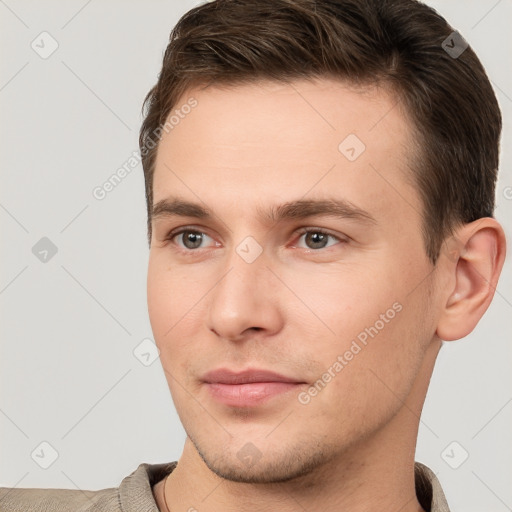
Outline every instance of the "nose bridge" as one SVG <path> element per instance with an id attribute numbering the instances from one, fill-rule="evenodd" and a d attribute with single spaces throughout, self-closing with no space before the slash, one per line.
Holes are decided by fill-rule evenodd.
<path id="1" fill-rule="evenodd" d="M 247 236 L 236 245 L 232 246 L 223 266 L 222 276 L 212 291 L 209 306 L 209 327 L 225 338 L 237 339 L 246 329 L 255 327 L 273 330 L 277 327 L 279 317 L 275 294 L 270 293 L 271 285 L 269 281 L 273 276 L 267 267 L 268 262 L 262 246 L 254 237 Z"/>
<path id="2" fill-rule="evenodd" d="M 266 268 L 267 262 L 264 253 L 263 247 L 253 236 L 246 236 L 242 241 L 232 247 L 229 254 L 226 259 L 225 272 L 224 278 L 218 283 L 217 292 L 228 293 L 228 297 L 224 297 L 225 300 L 231 297 L 235 300 L 241 297 L 248 299 L 256 299 L 258 284 L 265 278 L 265 274 L 269 273 Z"/>

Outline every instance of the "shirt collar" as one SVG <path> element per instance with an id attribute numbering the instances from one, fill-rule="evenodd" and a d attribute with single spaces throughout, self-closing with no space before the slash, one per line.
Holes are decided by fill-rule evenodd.
<path id="1" fill-rule="evenodd" d="M 176 468 L 177 461 L 168 463 L 154 464 L 141 463 L 136 470 L 122 481 L 119 487 L 119 499 L 122 512 L 159 512 L 152 491 L 152 486 L 164 478 Z M 415 462 L 415 483 L 418 500 L 426 512 L 450 512 L 445 496 L 440 483 L 433 471 L 421 463 Z"/>

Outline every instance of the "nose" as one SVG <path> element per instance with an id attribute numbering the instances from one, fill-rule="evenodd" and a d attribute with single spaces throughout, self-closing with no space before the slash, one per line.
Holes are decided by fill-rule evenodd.
<path id="1" fill-rule="evenodd" d="M 280 305 L 279 282 L 269 268 L 268 261 L 264 251 L 253 261 L 244 257 L 243 252 L 237 253 L 234 247 L 232 253 L 226 260 L 220 279 L 209 294 L 208 314 L 207 318 L 208 328 L 214 332 L 220 337 L 232 341 L 240 341 L 256 332 L 264 331 L 258 336 L 274 334 L 282 328 L 283 322 L 283 317 Z"/>

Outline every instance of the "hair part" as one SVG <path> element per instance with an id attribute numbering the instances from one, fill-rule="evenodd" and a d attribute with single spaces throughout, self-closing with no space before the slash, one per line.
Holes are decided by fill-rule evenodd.
<path id="1" fill-rule="evenodd" d="M 153 174 L 158 147 L 154 134 L 160 135 L 169 115 L 187 90 L 205 84 L 240 85 L 262 80 L 289 82 L 300 79 L 332 78 L 360 86 L 388 86 L 414 127 L 413 145 L 410 149 L 410 176 L 422 200 L 422 232 L 427 256 L 435 266 L 444 239 L 451 234 L 456 226 L 493 215 L 499 156 L 499 142 L 501 131 L 501 113 L 490 82 L 480 61 L 469 46 L 455 59 L 441 45 L 454 29 L 435 10 L 415 0 L 217 0 L 199 6 L 186 13 L 172 30 L 157 83 L 148 93 L 143 104 L 144 119 L 139 138 L 145 180 L 148 223 L 148 241 L 151 245 L 151 211 L 153 203 Z"/>

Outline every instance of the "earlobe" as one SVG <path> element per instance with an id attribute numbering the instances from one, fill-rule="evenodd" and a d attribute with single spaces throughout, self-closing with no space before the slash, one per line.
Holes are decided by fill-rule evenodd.
<path id="1" fill-rule="evenodd" d="M 485 217 L 464 225 L 456 231 L 454 238 L 456 247 L 452 243 L 446 250 L 451 261 L 450 271 L 454 273 L 452 281 L 453 285 L 443 307 L 438 323 L 436 333 L 442 340 L 449 341 L 460 339 L 468 335 L 475 327 L 487 309 L 494 295 L 499 276 L 501 272 L 505 258 L 506 246 L 505 236 L 501 225 L 493 218 Z"/>

